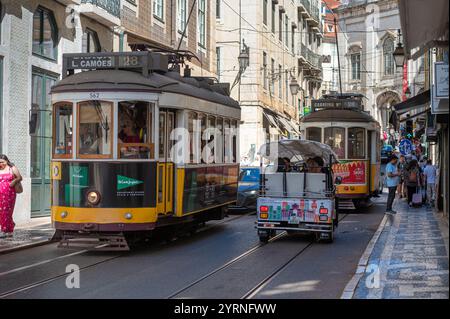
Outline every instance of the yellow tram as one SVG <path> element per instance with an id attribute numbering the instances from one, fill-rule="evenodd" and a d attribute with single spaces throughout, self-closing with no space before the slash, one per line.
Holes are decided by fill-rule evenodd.
<path id="1" fill-rule="evenodd" d="M 108 249 L 129 249 L 127 239 L 149 235 L 153 230 L 174 224 L 192 227 L 208 220 L 223 218 L 226 206 L 236 201 L 239 166 L 237 161 L 240 112 L 239 104 L 229 96 L 229 84 L 215 82 L 209 78 L 191 76 L 188 67 L 184 77 L 180 75 L 179 64 L 169 64 L 170 55 L 145 51 L 145 52 L 69 54 L 63 55 L 63 78 L 51 90 L 53 110 L 52 177 L 52 197 L 51 210 L 52 220 L 63 245 L 92 242 L 106 243 Z"/>
<path id="2" fill-rule="evenodd" d="M 337 186 L 336 195 L 340 209 L 354 209 L 370 205 L 370 197 L 378 195 L 382 190 L 380 175 L 381 156 L 380 151 L 381 144 L 380 137 L 380 125 L 371 115 L 363 110 L 363 95 L 350 93 L 341 95 L 324 95 L 322 99 L 312 101 L 311 112 L 301 119 L 300 124 L 302 136 L 306 139 L 328 144 L 339 157 L 339 163 L 333 165 L 334 176 L 341 176 L 343 182 Z"/>

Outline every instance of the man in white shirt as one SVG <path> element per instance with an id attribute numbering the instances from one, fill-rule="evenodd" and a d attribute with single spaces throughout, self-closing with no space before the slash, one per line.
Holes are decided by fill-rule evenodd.
<path id="1" fill-rule="evenodd" d="M 434 202 L 436 197 L 436 168 L 432 163 L 431 159 L 429 159 L 425 168 L 424 167 L 423 175 L 425 176 L 426 180 L 427 200 L 428 204 L 430 207 L 434 206 Z"/>

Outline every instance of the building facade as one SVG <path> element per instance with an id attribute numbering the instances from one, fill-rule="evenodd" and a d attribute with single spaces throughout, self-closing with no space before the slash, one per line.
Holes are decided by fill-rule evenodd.
<path id="1" fill-rule="evenodd" d="M 391 132 L 389 124 L 389 114 L 393 105 L 402 101 L 403 89 L 403 74 L 400 69 L 396 69 L 393 52 L 399 39 L 398 34 L 400 27 L 400 19 L 397 1 L 392 0 L 369 1 L 365 0 L 351 0 L 342 3 L 337 10 L 339 27 L 341 31 L 338 38 L 341 61 L 341 65 L 343 92 L 358 92 L 366 95 L 365 108 L 380 124 L 382 128 L 382 139 L 386 140 Z"/>
<path id="2" fill-rule="evenodd" d="M 114 51 L 118 43 L 118 38 L 114 30 L 120 23 L 120 0 L 112 0 L 99 2 L 91 0 L 0 0 L 0 7 L 0 81 L 0 153 L 5 153 L 19 169 L 23 177 L 24 192 L 17 197 L 14 218 L 16 224 L 26 223 L 33 217 L 49 215 L 50 199 L 50 160 L 52 125 L 51 100 L 49 93 L 51 86 L 61 78 L 62 66 L 62 54 L 67 53 L 105 51 Z"/>
<path id="3" fill-rule="evenodd" d="M 123 0 L 121 32 L 121 51 L 139 50 L 146 47 L 150 49 L 158 48 L 166 50 L 186 50 L 197 57 L 187 62 L 191 69 L 191 74 L 195 76 L 216 76 L 215 53 L 215 26 L 216 7 L 216 0 Z"/>
<path id="4" fill-rule="evenodd" d="M 231 93 L 232 97 L 239 101 L 242 109 L 242 120 L 240 128 L 240 147 L 241 163 L 252 163 L 257 159 L 256 152 L 265 141 L 299 137 L 298 119 L 310 105 L 310 100 L 320 95 L 321 72 L 322 28 L 321 1 L 295 0 L 252 0 L 248 1 L 228 0 L 226 1 L 217 1 L 216 18 L 216 57 L 218 78 L 222 81 L 233 83 Z M 240 67 L 238 58 L 241 51 L 248 46 L 249 66 L 244 70 Z M 291 90 L 291 86 L 296 80 L 301 88 L 295 95 Z"/>
<path id="5" fill-rule="evenodd" d="M 324 27 L 323 50 L 323 59 L 322 66 L 323 70 L 322 93 L 332 93 L 339 92 L 339 76 L 336 34 L 335 29 L 336 27 L 338 34 L 340 31 L 336 20 L 336 25 L 335 23 L 335 17 L 337 21 L 337 16 L 334 12 L 340 5 L 340 0 L 323 0 L 324 4 L 323 8 L 324 12 Z"/>

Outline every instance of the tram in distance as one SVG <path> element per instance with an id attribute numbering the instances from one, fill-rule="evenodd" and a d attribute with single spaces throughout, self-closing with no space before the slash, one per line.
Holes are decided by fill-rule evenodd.
<path id="1" fill-rule="evenodd" d="M 380 175 L 381 155 L 379 151 L 381 146 L 380 135 L 380 125 L 370 114 L 363 109 L 363 94 L 344 93 L 346 94 L 333 94 L 325 95 L 320 99 L 312 101 L 311 113 L 304 116 L 300 121 L 301 133 L 306 139 L 323 143 L 329 145 L 338 156 L 339 162 L 333 165 L 334 176 L 341 176 L 343 182 L 337 186 L 336 193 L 339 209 L 357 209 L 370 205 L 370 198 L 382 192 L 382 187 Z"/>
<path id="2" fill-rule="evenodd" d="M 180 75 L 179 66 L 169 54 L 141 51 L 141 52 L 69 54 L 63 55 L 63 78 L 51 90 L 53 113 L 52 174 L 52 193 L 51 214 L 57 237 L 62 247 L 93 243 L 99 250 L 128 250 L 130 241 L 152 235 L 156 229 L 193 228 L 211 219 L 222 219 L 227 205 L 236 202 L 239 165 L 237 161 L 238 147 L 237 130 L 241 114 L 239 104 L 229 96 L 229 84 L 215 83 L 211 78 L 191 76 L 187 66 L 184 77 Z"/>

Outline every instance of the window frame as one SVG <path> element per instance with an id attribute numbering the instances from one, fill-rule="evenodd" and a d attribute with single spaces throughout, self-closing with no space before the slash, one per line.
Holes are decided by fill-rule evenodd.
<path id="1" fill-rule="evenodd" d="M 114 139 L 115 141 L 114 132 L 114 111 L 116 103 L 112 101 L 104 100 L 98 100 L 101 104 L 102 102 L 110 104 L 111 108 L 111 117 L 110 130 L 111 132 L 109 137 L 111 141 L 110 146 L 110 151 L 109 155 L 105 154 L 79 154 L 80 146 L 80 141 L 79 137 L 80 131 L 80 110 L 81 104 L 88 102 L 92 102 L 92 100 L 77 101 L 77 110 L 76 131 L 77 135 L 76 136 L 76 159 L 112 159 L 114 155 Z"/>
<path id="2" fill-rule="evenodd" d="M 185 26 L 186 28 L 187 22 L 187 16 L 188 0 L 177 0 L 177 30 L 179 33 L 183 33 Z M 184 3 L 184 18 L 181 10 L 182 8 L 181 4 Z"/>
<path id="3" fill-rule="evenodd" d="M 351 80 L 354 81 L 360 81 L 361 79 L 361 52 L 350 53 L 351 69 Z M 355 69 L 354 61 L 353 59 L 354 57 L 358 57 L 357 64 L 358 66 L 356 72 Z M 356 74 L 356 79 L 355 77 Z"/>
<path id="4" fill-rule="evenodd" d="M 34 10 L 33 16 L 32 41 L 34 41 L 34 18 L 37 13 L 40 15 L 39 20 L 39 52 L 34 51 L 34 46 L 32 42 L 32 54 L 51 61 L 57 61 L 58 57 L 58 40 L 59 32 L 55 17 L 53 11 L 39 5 L 35 11 Z M 44 16 L 45 12 L 47 14 L 49 22 L 51 31 L 51 36 L 53 43 L 53 53 L 54 57 L 49 56 L 44 54 L 44 20 L 45 22 Z"/>
<path id="5" fill-rule="evenodd" d="M 347 146 L 347 150 L 346 155 L 347 153 L 347 159 L 363 160 L 366 159 L 367 154 L 366 147 L 366 141 L 367 131 L 364 127 L 360 127 L 357 126 L 353 127 L 348 127 L 347 130 L 347 143 L 346 141 Z M 350 156 L 350 148 L 351 150 L 350 144 L 351 146 L 350 139 L 350 130 L 352 130 L 353 129 L 358 129 L 362 130 L 363 134 L 362 133 L 363 139 L 363 155 L 362 157 L 358 157 Z"/>
<path id="6" fill-rule="evenodd" d="M 323 137 L 323 131 L 322 127 L 312 126 L 311 127 L 307 127 L 305 130 L 305 136 L 306 140 L 310 140 L 309 138 L 309 131 L 313 129 L 318 129 L 320 132 L 320 139 L 319 141 L 315 140 L 311 140 L 312 141 L 316 141 L 322 143 Z"/>
<path id="7" fill-rule="evenodd" d="M 198 0 L 197 7 L 198 7 L 197 12 L 198 37 L 198 44 L 201 48 L 206 49 L 206 26 L 207 20 L 206 22 L 207 8 L 207 1 L 205 0 Z M 201 6 L 203 3 L 204 7 L 202 9 Z"/>
<path id="8" fill-rule="evenodd" d="M 97 32 L 89 28 L 86 28 L 84 34 L 82 35 L 86 35 L 86 53 L 92 53 L 101 52 L 101 47 L 99 38 Z M 92 51 L 92 52 L 88 49 L 90 49 L 90 37 L 94 38 L 93 39 L 94 45 L 97 47 L 96 50 Z"/>
<path id="9" fill-rule="evenodd" d="M 383 75 L 386 76 L 391 76 L 395 74 L 395 61 L 393 55 L 394 50 L 395 46 L 394 42 L 392 38 L 388 37 L 383 42 L 382 50 L 383 64 Z M 390 51 L 386 51 L 387 47 L 386 46 L 389 41 L 391 44 Z M 388 58 L 389 56 L 390 64 L 389 69 L 388 66 Z M 387 72 L 389 70 L 392 72 Z"/>
<path id="10" fill-rule="evenodd" d="M 268 56 L 266 52 L 264 50 L 263 52 L 263 89 L 267 90 L 268 88 L 268 83 L 267 66 L 267 58 Z"/>
<path id="11" fill-rule="evenodd" d="M 268 16 L 267 12 L 268 8 L 268 0 L 262 0 L 263 2 L 262 11 L 263 9 L 263 25 L 268 26 Z"/>
<path id="12" fill-rule="evenodd" d="M 347 140 L 346 133 L 346 129 L 345 127 L 337 126 L 330 126 L 324 128 L 323 137 L 324 144 L 326 144 L 330 146 L 333 151 L 339 156 L 340 155 L 336 153 L 335 148 L 327 143 L 327 130 L 331 130 L 334 134 L 329 136 L 335 138 L 335 134 L 334 130 L 338 129 L 341 130 L 342 130 L 343 136 L 344 145 L 343 148 L 343 155 L 340 157 L 345 158 L 346 156 Z"/>
<path id="13" fill-rule="evenodd" d="M 152 3 L 152 15 L 158 20 L 164 23 L 165 22 L 164 15 L 164 4 L 165 6 L 164 0 L 153 0 Z M 161 12 L 157 12 L 159 8 Z"/>
<path id="14" fill-rule="evenodd" d="M 52 158 L 57 159 L 69 159 L 73 158 L 74 154 L 74 124 L 74 110 L 75 112 L 74 106 L 74 102 L 68 101 L 59 101 L 55 103 L 54 103 L 52 107 L 53 114 L 52 119 Z M 57 154 L 55 153 L 56 143 L 56 117 L 57 115 L 56 108 L 62 105 L 68 105 L 66 104 L 70 104 L 72 109 L 72 117 L 71 121 L 72 135 L 71 144 L 72 142 L 72 153 L 68 154 Z"/>

